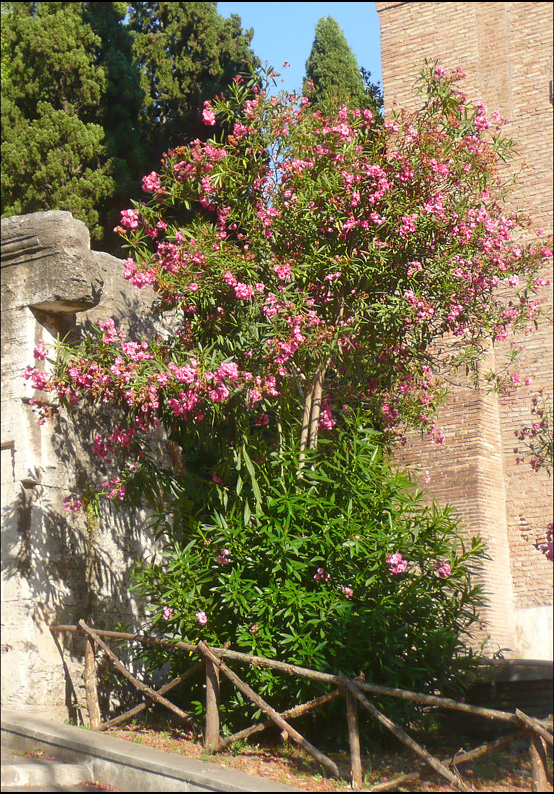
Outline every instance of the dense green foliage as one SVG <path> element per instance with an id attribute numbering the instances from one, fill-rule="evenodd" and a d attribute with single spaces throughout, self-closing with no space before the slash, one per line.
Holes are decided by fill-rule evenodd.
<path id="1" fill-rule="evenodd" d="M 51 209 L 67 209 L 88 225 L 94 238 L 102 237 L 100 218 L 106 199 L 117 191 L 115 177 L 118 164 L 110 154 L 98 109 L 102 105 L 108 83 L 106 68 L 96 62 L 95 51 L 102 41 L 83 20 L 80 3 L 12 3 L 2 13 L 3 47 L 9 67 L 2 82 L 2 214 L 7 215 Z"/>
<path id="2" fill-rule="evenodd" d="M 217 12 L 217 2 L 131 2 L 130 7 L 130 30 L 134 33 L 133 55 L 140 72 L 142 88 L 145 94 L 140 121 L 141 135 L 147 143 L 148 169 L 158 167 L 161 154 L 196 137 L 206 138 L 206 132 L 201 117 L 202 104 L 226 90 L 234 77 L 257 63 L 248 47 L 253 35 L 252 29 L 242 32 L 240 19 L 236 14 L 225 20 Z"/>
<path id="3" fill-rule="evenodd" d="M 366 680 L 421 691 L 458 687 L 461 672 L 474 660 L 462 647 L 482 601 L 480 587 L 471 585 L 470 574 L 483 557 L 483 544 L 476 539 L 465 547 L 458 534 L 458 523 L 449 509 L 425 506 L 421 495 L 402 472 L 394 471 L 381 449 L 378 436 L 355 420 L 332 442 L 324 441 L 317 468 L 307 470 L 302 482 L 297 479 L 298 457 L 291 454 L 275 458 L 267 479 L 260 482 L 264 506 L 254 520 L 244 520 L 245 495 L 211 485 L 220 495 L 210 517 L 184 524 L 160 514 L 157 528 L 166 538 L 162 561 L 139 567 L 136 577 L 141 595 L 152 604 L 153 629 L 168 637 L 220 646 L 228 641 L 234 649 L 332 673 L 364 674 Z M 240 674 L 279 711 L 323 693 L 320 684 L 267 670 L 243 667 Z M 228 727 L 238 727 L 248 712 L 237 693 L 229 691 L 222 700 Z M 337 714 L 333 730 L 333 709 L 325 708 L 326 737 L 345 731 L 345 720 Z M 180 653 L 173 658 L 171 674 L 181 674 L 191 662 Z M 414 714 L 413 710 L 387 702 L 386 711 L 402 719 Z M 156 648 L 145 653 L 154 668 L 163 658 Z M 401 554 L 406 563 L 396 568 L 390 558 Z M 198 688 L 196 709 L 201 713 L 204 700 Z"/>
<path id="4" fill-rule="evenodd" d="M 235 75 L 255 61 L 248 47 L 253 32 L 243 33 L 238 16 L 225 20 L 217 14 L 216 3 L 40 2 L 2 3 L 2 216 L 52 209 L 68 210 L 88 225 L 93 239 L 103 240 L 104 249 L 118 251 L 118 241 L 112 231 L 121 210 L 141 194 L 140 177 L 158 164 L 163 150 L 196 137 L 203 103 L 225 88 Z"/>
<path id="5" fill-rule="evenodd" d="M 340 27 L 333 17 L 320 18 L 316 26 L 315 36 L 310 55 L 306 63 L 306 75 L 302 92 L 315 104 L 323 103 L 332 98 L 337 98 L 343 102 L 348 101 L 352 107 L 369 108 L 376 112 L 382 105 L 382 96 L 378 87 L 370 82 L 370 73 L 358 67 L 355 55 L 350 48 Z"/>

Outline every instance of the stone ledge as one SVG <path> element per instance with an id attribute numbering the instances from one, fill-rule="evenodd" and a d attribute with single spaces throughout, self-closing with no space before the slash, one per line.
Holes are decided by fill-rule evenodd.
<path id="1" fill-rule="evenodd" d="M 151 791 L 164 792 L 200 791 L 245 792 L 293 792 L 301 790 L 221 766 L 135 744 L 113 737 L 50 721 L 28 713 L 19 713 L 3 709 L 1 716 L 2 742 L 12 750 L 23 752 L 38 749 L 63 761 L 77 762 L 86 765 L 93 780 L 114 786 L 122 791 L 135 792 Z"/>

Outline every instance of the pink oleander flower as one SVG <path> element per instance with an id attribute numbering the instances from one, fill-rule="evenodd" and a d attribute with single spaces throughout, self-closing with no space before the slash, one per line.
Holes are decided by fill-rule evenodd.
<path id="1" fill-rule="evenodd" d="M 274 267 L 274 271 L 278 278 L 283 281 L 291 280 L 291 268 L 289 263 L 284 265 L 277 265 Z"/>
<path id="2" fill-rule="evenodd" d="M 151 173 L 143 177 L 142 182 L 142 187 L 145 192 L 154 192 L 159 190 L 161 186 L 159 180 L 158 175 L 154 170 Z"/>
<path id="3" fill-rule="evenodd" d="M 74 498 L 70 496 L 66 496 L 63 500 L 65 510 L 70 511 L 76 513 L 80 512 L 82 507 L 85 506 L 83 502 Z"/>
<path id="4" fill-rule="evenodd" d="M 216 123 L 216 119 L 215 114 L 213 110 L 210 105 L 209 100 L 204 103 L 204 109 L 202 113 L 202 118 L 204 123 L 208 126 L 214 126 Z"/>
<path id="5" fill-rule="evenodd" d="M 102 436 L 98 434 L 95 438 L 93 445 L 91 446 L 91 450 L 97 455 L 102 458 L 106 458 L 109 453 L 110 449 L 109 444 L 103 444 L 104 440 Z"/>
<path id="6" fill-rule="evenodd" d="M 393 554 L 388 556 L 386 560 L 387 564 L 391 565 L 390 573 L 394 575 L 400 574 L 406 571 L 407 567 L 407 561 L 403 559 L 402 554 L 398 553 Z"/>
<path id="7" fill-rule="evenodd" d="M 435 562 L 434 565 L 436 572 L 440 578 L 446 578 L 450 575 L 451 571 L 451 566 L 445 561 L 440 562 L 442 563 Z"/>
<path id="8" fill-rule="evenodd" d="M 349 587 L 345 586 L 341 586 L 341 590 L 345 597 L 349 599 L 352 598 L 353 594 L 353 589 Z"/>
<path id="9" fill-rule="evenodd" d="M 208 395 L 209 399 L 216 403 L 221 403 L 229 397 L 230 392 L 228 388 L 222 383 L 218 383 L 216 387 L 209 392 Z"/>
<path id="10" fill-rule="evenodd" d="M 43 342 L 39 341 L 35 347 L 33 353 L 34 358 L 40 361 L 45 360 L 48 354 L 48 351 Z"/>
<path id="11" fill-rule="evenodd" d="M 233 135 L 239 140 L 246 136 L 250 131 L 249 127 L 239 122 L 235 122 L 233 129 Z"/>
<path id="12" fill-rule="evenodd" d="M 223 379 L 225 378 L 229 380 L 234 381 L 238 380 L 239 376 L 238 365 L 234 362 L 223 362 L 220 366 L 215 376 L 219 379 Z"/>
<path id="13" fill-rule="evenodd" d="M 252 407 L 254 403 L 259 401 L 263 399 L 263 396 L 258 389 L 254 388 L 250 392 L 248 403 L 250 407 Z"/>
<path id="14" fill-rule="evenodd" d="M 428 470 L 425 470 L 425 474 L 424 481 L 426 485 L 430 484 L 431 481 L 431 477 Z"/>
<path id="15" fill-rule="evenodd" d="M 216 560 L 218 564 L 222 565 L 226 565 L 231 563 L 232 561 L 230 557 L 230 552 L 226 549 L 224 549 L 221 553 L 221 554 L 217 556 Z"/>
<path id="16" fill-rule="evenodd" d="M 195 614 L 198 624 L 202 626 L 207 624 L 208 620 L 206 613 L 204 611 L 200 611 Z"/>
<path id="17" fill-rule="evenodd" d="M 239 282 L 235 285 L 234 289 L 237 299 L 243 300 L 247 300 L 251 298 L 254 294 L 254 289 L 252 286 Z"/>
<path id="18" fill-rule="evenodd" d="M 258 633 L 259 629 L 259 625 L 256 623 L 250 627 L 250 631 L 253 635 L 254 634 Z"/>
<path id="19" fill-rule="evenodd" d="M 322 579 L 325 581 L 329 581 L 331 577 L 330 573 L 326 573 L 324 569 L 322 568 L 318 568 L 313 578 L 316 580 L 320 580 Z"/>
<path id="20" fill-rule="evenodd" d="M 47 375 L 42 371 L 36 368 L 31 367 L 27 366 L 23 372 L 23 378 L 27 380 L 31 379 L 33 387 L 37 390 L 43 390 L 47 382 Z"/>
<path id="21" fill-rule="evenodd" d="M 175 611 L 167 606 L 166 605 L 163 609 L 163 619 L 166 621 L 170 619 L 176 614 Z"/>
<path id="22" fill-rule="evenodd" d="M 237 285 L 237 281 L 233 274 L 229 271 L 227 271 L 223 276 L 223 281 L 224 279 L 225 283 L 232 287 L 234 287 Z"/>
<path id="23" fill-rule="evenodd" d="M 319 428 L 326 430 L 331 430 L 335 427 L 336 423 L 332 415 L 330 408 L 326 407 L 321 410 L 319 422 Z"/>
<path id="24" fill-rule="evenodd" d="M 121 226 L 127 229 L 134 229 L 138 228 L 139 222 L 138 220 L 139 216 L 139 212 L 136 210 L 125 210 L 121 212 Z"/>

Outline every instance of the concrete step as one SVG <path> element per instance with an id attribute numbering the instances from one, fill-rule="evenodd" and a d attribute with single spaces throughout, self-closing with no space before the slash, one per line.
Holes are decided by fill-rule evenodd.
<path id="1" fill-rule="evenodd" d="M 91 782 L 91 773 L 85 764 L 75 763 L 66 763 L 38 758 L 29 759 L 22 757 L 18 763 L 2 763 L 1 768 L 1 786 L 3 791 L 7 787 L 25 787 L 28 791 L 30 786 L 61 786 L 65 787 L 78 786 L 79 784 Z"/>

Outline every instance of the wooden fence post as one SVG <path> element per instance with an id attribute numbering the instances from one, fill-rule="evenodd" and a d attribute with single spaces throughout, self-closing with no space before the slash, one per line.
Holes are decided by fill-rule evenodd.
<path id="1" fill-rule="evenodd" d="M 529 750 L 532 770 L 532 791 L 537 792 L 544 792 L 548 790 L 547 765 L 546 754 L 542 739 L 539 735 L 532 733 L 530 737 L 531 741 Z"/>
<path id="2" fill-rule="evenodd" d="M 209 751 L 219 743 L 220 739 L 219 698 L 220 683 L 219 678 L 219 668 L 209 659 L 205 657 L 206 681 L 206 718 L 204 742 L 205 749 Z"/>
<path id="3" fill-rule="evenodd" d="M 358 721 L 357 701 L 353 694 L 347 689 L 346 697 L 347 714 L 351 762 L 351 781 L 353 789 L 361 789 L 363 782 Z"/>
<path id="4" fill-rule="evenodd" d="M 95 731 L 98 730 L 100 723 L 100 714 L 97 687 L 97 680 L 95 656 L 95 644 L 91 638 L 87 635 L 86 639 L 84 669 L 84 679 L 89 719 L 91 729 Z"/>
<path id="5" fill-rule="evenodd" d="M 333 777 L 338 779 L 340 775 L 338 768 L 334 762 L 322 753 L 303 737 L 258 695 L 217 657 L 205 643 L 200 640 L 197 646 L 199 652 L 206 658 L 213 662 L 225 676 L 231 680 L 238 689 L 267 714 L 270 719 L 283 731 L 283 730 L 305 750 L 313 756 Z"/>

